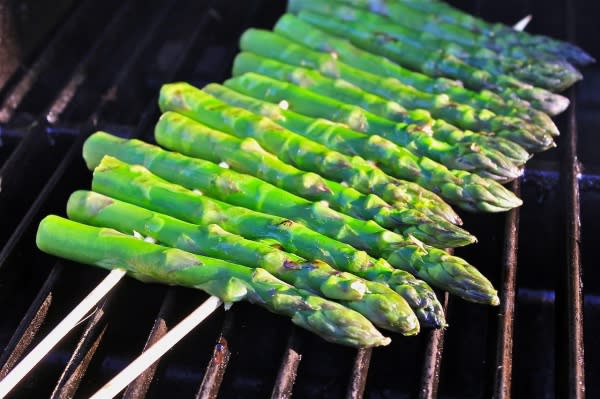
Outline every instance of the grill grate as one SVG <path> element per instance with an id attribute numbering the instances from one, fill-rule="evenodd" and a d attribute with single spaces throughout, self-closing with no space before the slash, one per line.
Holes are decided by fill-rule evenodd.
<path id="1" fill-rule="evenodd" d="M 280 318 L 247 304 L 236 304 L 230 312 L 219 311 L 125 389 L 123 397 L 265 397 L 372 398 L 405 397 L 433 398 L 518 397 L 584 397 L 588 375 L 587 395 L 600 396 L 600 385 L 590 378 L 598 368 L 593 358 L 600 348 L 597 338 L 600 273 L 582 275 L 582 263 L 590 263 L 579 246 L 593 247 L 600 200 L 600 165 L 588 145 L 598 141 L 591 136 L 600 119 L 592 114 L 600 104 L 595 85 L 600 84 L 600 72 L 593 67 L 585 70 L 586 80 L 570 93 L 572 107 L 558 120 L 562 133 L 558 149 L 536 157 L 522 179 L 510 187 L 525 198 L 524 208 L 502 215 L 464 216 L 466 227 L 481 239 L 476 246 L 457 250 L 457 254 L 475 263 L 500 288 L 502 304 L 497 310 L 442 296 L 451 327 L 445 331 L 425 331 L 417 337 L 394 336 L 391 347 L 361 351 L 330 345 Z M 0 215 L 0 315 L 0 379 L 104 275 L 102 271 L 56 261 L 34 249 L 34 234 L 40 218 L 49 213 L 64 213 L 64 204 L 72 190 L 89 187 L 89 176 L 80 157 L 82 141 L 94 130 L 105 129 L 123 136 L 151 139 L 152 125 L 158 116 L 155 93 L 162 82 L 183 79 L 199 86 L 227 78 L 240 34 L 247 26 L 269 27 L 284 10 L 284 2 L 213 0 L 168 2 L 127 0 L 101 2 L 85 1 L 68 10 L 28 68 L 18 70 L 0 91 Z M 14 397 L 88 397 L 207 297 L 201 293 L 126 280 L 15 390 Z M 556 0 L 550 8 L 546 2 L 512 0 L 498 4 L 471 0 L 456 3 L 487 18 L 514 22 L 527 13 L 535 15 L 531 30 L 585 41 L 582 46 L 599 55 L 598 45 L 592 42 L 590 8 L 584 1 Z M 581 153 L 587 169 L 582 171 L 577 155 L 578 130 L 586 146 Z M 584 364 L 584 327 L 589 360 Z M 586 223 L 583 236 L 579 220 Z"/>

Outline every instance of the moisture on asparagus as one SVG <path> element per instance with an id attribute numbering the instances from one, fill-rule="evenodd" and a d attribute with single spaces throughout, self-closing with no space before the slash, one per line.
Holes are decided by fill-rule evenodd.
<path id="1" fill-rule="evenodd" d="M 226 230 L 249 239 L 270 239 L 279 242 L 286 251 L 295 253 L 307 259 L 320 259 L 337 268 L 374 281 L 389 281 L 395 278 L 386 267 L 388 262 L 380 261 L 375 262 L 365 252 L 359 251 L 347 244 L 327 237 L 291 220 L 230 205 L 209 198 L 196 191 L 191 191 L 158 178 L 141 165 L 129 165 L 107 155 L 94 171 L 92 189 L 102 194 L 147 208 L 194 224 L 217 224 Z M 463 260 L 438 249 L 427 246 L 415 239 L 412 243 L 406 240 L 401 247 L 385 249 L 383 253 L 394 267 L 413 272 L 426 281 L 470 301 L 495 305 L 499 303 L 497 293 L 490 282 L 475 268 Z M 407 322 L 405 333 L 410 334 L 417 327 Z"/>
<path id="2" fill-rule="evenodd" d="M 334 302 L 295 288 L 274 277 L 263 269 L 253 269 L 221 260 L 195 255 L 178 249 L 168 248 L 140 240 L 112 229 L 92 227 L 51 215 L 43 219 L 39 226 L 36 239 L 37 245 L 42 251 L 71 260 L 108 269 L 123 268 L 132 276 L 143 281 L 154 281 L 200 289 L 229 303 L 244 300 L 257 304 L 273 312 L 291 317 L 293 323 L 315 333 L 330 342 L 356 347 L 370 347 L 390 344 L 390 339 L 382 336 L 366 318 L 354 311 Z"/>
<path id="3" fill-rule="evenodd" d="M 343 153 L 351 155 L 358 155 L 377 163 L 382 170 L 393 176 L 412 181 L 440 195 L 449 202 L 469 211 L 498 212 L 505 211 L 519 205 L 523 202 L 512 193 L 496 182 L 465 171 L 449 170 L 443 165 L 427 158 L 415 156 L 412 152 L 376 135 L 369 136 L 324 119 L 314 119 L 283 109 L 279 106 L 238 93 L 224 86 L 216 84 L 209 84 L 202 90 L 229 104 L 247 109 L 255 113 L 269 117 L 277 123 L 295 132 Z M 207 135 L 197 135 L 197 141 L 190 136 L 191 126 L 183 126 L 178 133 L 160 134 L 167 139 L 173 136 L 173 140 L 162 143 L 157 131 L 157 141 L 163 145 L 174 150 L 195 155 L 190 151 L 197 151 L 202 158 L 207 152 L 223 154 L 221 147 L 217 152 L 212 145 L 204 145 Z M 228 158 L 235 162 L 237 150 L 233 150 L 234 159 Z M 247 160 L 241 167 L 247 165 Z"/>
<path id="4" fill-rule="evenodd" d="M 521 131 L 522 127 L 515 128 L 517 124 L 499 126 L 493 134 L 488 133 L 484 134 L 461 130 L 442 119 L 434 119 L 429 111 L 424 109 L 418 109 L 408 110 L 398 103 L 367 92 L 344 80 L 327 78 L 316 70 L 294 66 L 247 52 L 241 52 L 234 61 L 233 76 L 242 75 L 249 72 L 253 72 L 279 80 L 293 83 L 292 89 L 298 86 L 320 95 L 362 108 L 366 111 L 394 122 L 406 123 L 409 130 L 417 127 L 422 131 L 430 131 L 434 138 L 449 144 L 475 144 L 485 151 L 491 150 L 492 154 L 496 151 L 500 152 L 516 165 L 522 165 L 530 158 L 530 154 L 517 143 L 525 140 L 525 136 Z"/>
<path id="5" fill-rule="evenodd" d="M 357 46 L 374 53 L 385 56 L 408 68 L 417 70 L 431 76 L 443 76 L 460 80 L 468 87 L 475 90 L 481 90 L 488 89 L 497 93 L 506 99 L 527 100 L 532 106 L 554 116 L 565 110 L 569 104 L 569 100 L 565 97 L 525 83 L 506 75 L 493 75 L 484 70 L 471 67 L 450 54 L 426 51 L 395 39 L 387 35 L 360 30 L 354 24 L 303 9 L 298 15 L 303 20 L 335 35 L 345 37 Z"/>
<path id="6" fill-rule="evenodd" d="M 453 103 L 468 105 L 478 111 L 489 110 L 496 114 L 520 119 L 524 121 L 523 126 L 532 123 L 544 132 L 555 137 L 560 133 L 551 118 L 543 112 L 535 109 L 526 102 L 517 100 L 506 100 L 497 94 L 488 90 L 474 91 L 464 88 L 461 82 L 440 77 L 431 77 L 424 74 L 407 69 L 385 57 L 360 49 L 344 38 L 334 36 L 306 22 L 291 14 L 284 14 L 277 22 L 273 30 L 288 39 L 303 45 L 313 50 L 330 54 L 344 63 L 364 71 L 386 78 L 393 78 L 420 91 L 428 93 L 448 96 Z"/>
<path id="7" fill-rule="evenodd" d="M 413 183 L 393 178 L 387 175 L 374 165 L 359 157 L 346 156 L 288 130 L 268 119 L 240 108 L 230 106 L 186 83 L 165 84 L 161 89 L 159 102 L 162 110 L 176 112 L 216 129 L 244 138 L 251 137 L 255 139 L 268 151 L 276 154 L 283 161 L 291 164 L 303 170 L 317 173 L 327 178 L 342 182 L 366 194 L 373 193 L 392 205 L 402 208 L 429 209 L 451 222 L 459 224 L 460 219 L 448 204 L 435 194 Z"/>

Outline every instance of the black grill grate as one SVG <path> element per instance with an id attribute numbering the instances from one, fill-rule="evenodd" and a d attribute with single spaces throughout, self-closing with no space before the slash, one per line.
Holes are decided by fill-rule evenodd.
<path id="1" fill-rule="evenodd" d="M 456 251 L 481 269 L 501 291 L 502 306 L 496 309 L 474 305 L 443 295 L 451 328 L 445 331 L 426 331 L 414 338 L 392 336 L 393 344 L 386 348 L 361 351 L 330 345 L 281 318 L 246 304 L 236 304 L 230 312 L 218 311 L 126 389 L 123 397 L 199 397 L 391 398 L 568 397 L 600 396 L 600 384 L 591 378 L 600 367 L 594 360 L 600 349 L 598 330 L 600 273 L 588 269 L 583 277 L 581 263 L 591 264 L 589 252 L 579 250 L 597 245 L 600 196 L 600 164 L 596 156 L 600 74 L 597 66 L 584 69 L 586 80 L 569 93 L 574 103 L 558 121 L 562 133 L 558 149 L 540 155 L 531 163 L 523 179 L 512 184 L 512 189 L 523 196 L 525 205 L 504 215 L 464 216 L 466 227 L 481 239 L 479 244 Z M 199 86 L 228 77 L 240 33 L 248 26 L 270 27 L 285 8 L 284 2 L 213 0 L 167 2 L 126 0 L 98 2 L 87 1 L 68 7 L 42 45 L 0 89 L 0 216 L 0 348 L 0 378 L 106 274 L 102 271 L 54 260 L 35 249 L 34 236 L 38 221 L 49 212 L 63 214 L 67 196 L 75 189 L 89 187 L 89 176 L 80 157 L 82 140 L 93 131 L 101 128 L 124 136 L 151 139 L 152 126 L 157 117 L 156 96 L 160 83 L 180 79 Z M 201 293 L 126 280 L 16 388 L 13 397 L 88 397 L 207 297 Z M 529 12 L 535 16 L 530 30 L 576 40 L 595 55 L 600 55 L 594 18 L 598 6 L 583 0 L 481 2 L 474 0 L 455 3 L 489 19 L 515 21 Z M 577 158 L 578 132 L 583 145 L 579 152 L 584 169 Z M 583 362 L 584 328 L 587 363 Z"/>

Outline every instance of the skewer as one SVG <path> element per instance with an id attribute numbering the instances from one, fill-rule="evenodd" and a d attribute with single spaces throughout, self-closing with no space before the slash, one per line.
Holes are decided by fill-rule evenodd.
<path id="1" fill-rule="evenodd" d="M 93 395 L 89 399 L 100 399 L 113 398 L 129 384 L 163 355 L 199 324 L 216 310 L 223 302 L 215 296 L 211 296 L 207 300 L 173 328 L 158 341 L 144 352 L 112 379 Z"/>
<path id="2" fill-rule="evenodd" d="M 532 15 L 530 14 L 528 15 L 527 15 L 519 21 L 513 26 L 513 29 L 517 31 L 524 31 L 527 26 L 532 19 Z"/>
<path id="3" fill-rule="evenodd" d="M 122 269 L 114 269 L 44 338 L 30 353 L 28 353 L 0 383 L 0 398 L 6 396 L 44 357 L 53 347 L 75 327 L 77 326 L 80 321 L 121 279 L 127 272 Z"/>

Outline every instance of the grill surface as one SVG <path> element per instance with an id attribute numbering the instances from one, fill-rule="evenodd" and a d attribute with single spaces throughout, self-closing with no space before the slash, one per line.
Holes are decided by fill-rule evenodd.
<path id="1" fill-rule="evenodd" d="M 330 344 L 292 325 L 287 320 L 247 304 L 237 304 L 228 312 L 219 310 L 127 388 L 123 397 L 254 398 L 258 397 L 367 398 L 509 398 L 600 397 L 600 383 L 592 378 L 599 373 L 600 272 L 589 267 L 583 276 L 582 265 L 592 265 L 590 248 L 600 245 L 600 165 L 597 154 L 600 101 L 600 69 L 595 65 L 584 69 L 585 80 L 569 92 L 574 104 L 557 120 L 562 133 L 558 148 L 535 157 L 523 178 L 510 186 L 525 199 L 523 208 L 501 215 L 462 215 L 467 229 L 479 237 L 479 244 L 455 251 L 480 268 L 501 291 L 502 306 L 494 308 L 471 304 L 443 294 L 450 326 L 446 331 L 426 331 L 415 337 L 394 336 L 389 348 L 357 351 Z M 64 214 L 64 204 L 72 190 L 89 187 L 90 175 L 80 158 L 81 142 L 92 132 L 101 128 L 123 136 L 152 140 L 152 126 L 158 116 L 156 97 L 161 83 L 182 79 L 199 86 L 228 77 L 240 33 L 249 26 L 270 28 L 285 7 L 284 2 L 215 0 L 165 2 L 129 0 L 87 1 L 76 4 L 64 0 L 50 16 L 32 5 L 0 7 L 0 21 L 14 21 L 1 26 L 11 30 L 11 43 L 0 51 L 4 68 L 0 72 L 0 280 L 0 379 L 102 278 L 106 272 L 57 260 L 35 249 L 34 235 L 40 218 L 49 213 Z M 15 389 L 13 397 L 88 397 L 206 298 L 203 293 L 125 280 Z M 600 7 L 591 1 L 542 0 L 490 2 L 470 1 L 453 2 L 471 12 L 510 24 L 529 12 L 535 16 L 529 30 L 572 40 L 600 59 L 596 17 Z"/>

